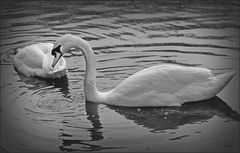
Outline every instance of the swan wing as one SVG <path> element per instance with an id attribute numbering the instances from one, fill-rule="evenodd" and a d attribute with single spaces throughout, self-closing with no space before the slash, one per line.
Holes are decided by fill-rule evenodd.
<path id="1" fill-rule="evenodd" d="M 38 43 L 40 44 L 35 44 L 37 48 L 38 46 L 39 50 L 45 54 L 49 54 L 50 55 L 51 54 L 51 50 L 53 49 L 54 44 L 52 43 Z"/>
<path id="2" fill-rule="evenodd" d="M 25 65 L 29 66 L 31 68 L 42 68 L 42 63 L 43 59 L 47 53 L 48 55 L 54 45 L 50 43 L 38 43 L 40 44 L 36 44 L 30 45 L 24 48 L 20 49 L 19 50 L 14 59 L 14 65 L 17 66 L 24 64 Z"/>
<path id="3" fill-rule="evenodd" d="M 38 43 L 40 44 L 35 44 L 27 46 L 21 49 L 19 49 L 15 57 L 14 58 L 14 67 L 20 72 L 26 75 L 27 76 L 31 76 L 35 74 L 35 72 L 39 72 L 42 71 L 43 60 L 47 54 L 49 54 L 53 46 L 53 44 L 49 43 Z"/>
<path id="4" fill-rule="evenodd" d="M 132 106 L 136 105 L 137 106 L 169 106 L 180 105 L 186 99 L 190 98 L 192 96 L 191 92 L 195 92 L 198 86 L 204 86 L 203 83 L 208 82 L 205 86 L 209 86 L 211 83 L 211 79 L 210 79 L 212 75 L 211 70 L 203 68 L 191 67 L 169 64 L 164 64 L 162 65 L 155 66 L 148 68 L 144 69 L 134 74 L 122 82 L 115 88 L 111 91 L 111 95 L 114 95 L 114 99 L 118 99 L 115 103 L 121 103 L 121 105 Z M 182 91 L 186 89 L 186 92 Z"/>

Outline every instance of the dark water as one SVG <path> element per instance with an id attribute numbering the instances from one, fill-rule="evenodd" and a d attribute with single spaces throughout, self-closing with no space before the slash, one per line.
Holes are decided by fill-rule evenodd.
<path id="1" fill-rule="evenodd" d="M 84 61 L 82 54 L 74 50 L 65 56 L 69 71 L 66 78 L 50 81 L 26 78 L 16 73 L 12 64 L 15 50 L 20 47 L 40 42 L 54 42 L 57 38 L 66 33 L 75 34 L 89 41 L 95 53 L 97 62 L 97 83 L 99 90 L 106 91 L 116 86 L 119 82 L 137 71 L 147 67 L 163 63 L 174 63 L 182 65 L 205 67 L 212 69 L 215 74 L 219 74 L 232 70 L 239 70 L 239 17 L 240 5 L 239 1 L 212 0 L 180 1 L 167 0 L 151 1 L 57 1 L 26 1 L 12 2 L 4 0 L 1 4 L 1 62 L 1 146 L 8 151 L 32 152 L 89 151 L 139 151 L 195 152 L 228 152 L 232 151 L 239 152 L 239 79 L 239 72 L 227 86 L 217 96 L 210 100 L 183 105 L 182 107 L 138 108 L 130 108 L 116 107 L 86 102 L 83 95 Z"/>

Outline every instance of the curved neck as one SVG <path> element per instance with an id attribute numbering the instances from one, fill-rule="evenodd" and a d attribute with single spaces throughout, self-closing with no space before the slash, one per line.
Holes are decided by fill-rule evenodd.
<path id="1" fill-rule="evenodd" d="M 97 101 L 98 97 L 98 91 L 96 85 L 96 63 L 94 53 L 91 47 L 88 43 L 88 42 L 80 38 L 76 37 L 74 40 L 76 41 L 74 42 L 73 42 L 75 47 L 80 49 L 84 55 L 86 68 L 84 82 L 84 86 L 85 96 L 86 100 L 93 101 Z"/>

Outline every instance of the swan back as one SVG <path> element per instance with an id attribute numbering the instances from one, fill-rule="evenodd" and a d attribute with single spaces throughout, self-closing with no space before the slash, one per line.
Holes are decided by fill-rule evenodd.
<path id="1" fill-rule="evenodd" d="M 230 73 L 225 75 L 221 75 L 216 77 L 212 75 L 211 70 L 205 68 L 189 67 L 177 65 L 167 64 L 150 67 L 140 71 L 134 74 L 122 82 L 115 88 L 109 92 L 103 94 L 104 99 L 108 104 L 124 106 L 136 106 L 140 107 L 147 106 L 179 106 L 185 102 L 200 101 L 198 100 L 208 99 L 214 96 L 230 81 L 234 74 Z"/>
<path id="2" fill-rule="evenodd" d="M 15 54 L 14 62 L 14 66 L 20 69 L 19 65 L 20 66 L 26 65 L 30 67 L 28 68 L 37 68 L 41 69 L 42 65 L 43 57 L 44 59 L 45 53 L 40 49 L 43 49 L 38 46 L 40 45 L 34 44 L 33 45 L 27 46 L 21 49 L 18 49 L 18 51 L 16 55 Z M 44 51 L 46 51 L 46 48 L 44 48 Z"/>
<path id="3" fill-rule="evenodd" d="M 211 76 L 211 71 L 208 69 L 192 67 L 188 67 L 177 65 L 167 64 L 163 64 L 161 65 L 153 66 L 142 70 L 132 75 L 119 84 L 115 90 L 125 90 L 122 88 L 125 88 L 129 86 L 133 86 L 137 87 L 142 90 L 147 90 L 148 88 L 151 90 L 153 89 L 158 91 L 159 92 L 175 93 L 177 91 L 187 84 L 190 84 L 199 80 L 202 80 L 207 78 Z M 134 91 L 135 89 L 130 88 Z"/>

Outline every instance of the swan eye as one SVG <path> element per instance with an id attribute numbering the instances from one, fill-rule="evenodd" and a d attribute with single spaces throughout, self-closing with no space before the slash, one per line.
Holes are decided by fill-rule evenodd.
<path id="1" fill-rule="evenodd" d="M 61 53 L 62 54 L 60 49 L 61 45 L 59 45 L 59 46 L 53 49 L 52 50 L 51 55 L 56 56 L 56 52 Z"/>

